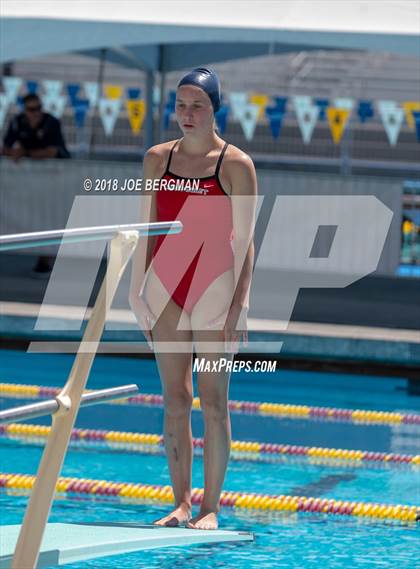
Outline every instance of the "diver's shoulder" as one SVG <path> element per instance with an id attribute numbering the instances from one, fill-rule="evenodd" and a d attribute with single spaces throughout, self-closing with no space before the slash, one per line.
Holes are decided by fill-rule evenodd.
<path id="1" fill-rule="evenodd" d="M 176 141 L 173 140 L 162 143 L 153 146 L 148 149 L 144 156 L 143 163 L 145 166 L 159 169 L 166 165 L 168 158 L 171 147 L 172 148 Z"/>
<path id="2" fill-rule="evenodd" d="M 224 159 L 225 165 L 229 171 L 254 171 L 255 169 L 252 158 L 245 152 L 233 144 L 229 144 L 226 150 Z"/>

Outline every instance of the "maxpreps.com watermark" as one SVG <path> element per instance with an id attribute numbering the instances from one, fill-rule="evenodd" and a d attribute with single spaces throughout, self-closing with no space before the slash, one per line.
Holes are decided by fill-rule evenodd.
<path id="1" fill-rule="evenodd" d="M 152 179 L 132 178 L 119 179 L 117 178 L 97 178 L 95 179 L 87 178 L 83 180 L 83 189 L 87 192 L 138 192 L 145 191 L 145 192 L 162 190 L 173 191 L 185 191 L 183 192 L 206 194 L 208 190 L 204 187 L 200 187 L 200 179 L 179 178 L 173 179 Z"/>
<path id="2" fill-rule="evenodd" d="M 223 371 L 230 373 L 235 372 L 243 372 L 247 373 L 260 372 L 275 372 L 277 361 L 275 360 L 257 360 L 253 361 L 249 360 L 233 360 L 221 357 L 216 360 L 211 360 L 203 357 L 201 358 L 195 358 L 193 365 L 193 372 L 206 372 L 204 373 L 212 372 L 219 373 Z"/>

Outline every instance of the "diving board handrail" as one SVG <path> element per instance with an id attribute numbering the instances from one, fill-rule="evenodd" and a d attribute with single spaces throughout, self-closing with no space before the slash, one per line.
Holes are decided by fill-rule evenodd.
<path id="1" fill-rule="evenodd" d="M 51 399 L 46 401 L 29 404 L 0 411 L 0 424 L 37 418 L 42 416 L 51 415 L 58 411 L 60 404 L 56 399 Z M 107 402 L 112 400 L 124 398 L 137 394 L 139 390 L 138 386 L 133 383 L 128 385 L 92 391 L 88 393 L 84 393 L 81 398 L 80 405 L 84 407 Z"/>
<path id="2" fill-rule="evenodd" d="M 108 239 L 114 237 L 118 232 L 133 231 L 137 231 L 139 236 L 167 234 L 174 234 L 179 233 L 182 229 L 182 224 L 179 220 L 169 222 L 160 222 L 133 224 L 98 226 L 92 227 L 52 230 L 26 233 L 3 235 L 0 236 L 0 252 L 38 246 L 43 246 L 54 245 L 64 243 L 75 243 L 98 240 Z"/>
<path id="3" fill-rule="evenodd" d="M 110 308 L 121 277 L 138 243 L 140 233 L 156 235 L 182 231 L 182 225 L 179 221 L 159 224 L 136 224 L 134 228 L 122 231 L 120 226 L 112 226 L 110 234 L 113 238 L 110 243 L 108 264 L 102 283 L 66 384 L 56 398 L 60 408 L 52 416 L 52 427 L 43 453 L 17 542 L 11 569 L 35 569 L 38 559 L 42 540 L 47 523 L 58 480 L 67 450 L 82 396 L 104 328 L 106 316 Z M 16 236 L 9 236 L 9 244 L 18 243 Z M 90 235 L 78 236 L 73 233 L 73 237 L 80 237 L 81 242 L 88 239 Z M 88 351 L 82 349 L 85 344 L 97 347 Z M 25 243 L 33 243 L 34 234 Z M 65 237 L 66 230 L 60 230 L 61 237 Z M 3 239 L 3 245 L 7 245 Z"/>

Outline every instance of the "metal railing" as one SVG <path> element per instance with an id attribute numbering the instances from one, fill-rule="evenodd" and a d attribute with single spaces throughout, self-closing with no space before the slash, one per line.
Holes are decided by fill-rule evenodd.
<path id="1" fill-rule="evenodd" d="M 173 222 L 157 222 L 146 224 L 135 224 L 113 225 L 66 229 L 35 232 L 0 236 L 0 252 L 11 250 L 40 246 L 45 246 L 63 243 L 73 243 L 107 239 L 114 236 L 119 232 L 133 231 L 138 232 L 138 236 L 157 235 L 164 233 L 169 234 L 179 233 L 182 229 L 182 224 L 178 221 Z"/>
<path id="2" fill-rule="evenodd" d="M 0 412 L 0 424 L 37 418 L 48 415 L 52 415 L 58 411 L 60 407 L 60 403 L 55 399 L 44 401 L 12 408 Z M 116 399 L 125 398 L 136 394 L 139 390 L 138 386 L 133 383 L 128 385 L 122 386 L 85 393 L 81 396 L 80 406 L 86 407 L 92 405 L 108 402 Z"/>

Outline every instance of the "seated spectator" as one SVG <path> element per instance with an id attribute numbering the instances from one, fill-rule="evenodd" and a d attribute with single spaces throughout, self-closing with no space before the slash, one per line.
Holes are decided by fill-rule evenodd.
<path id="1" fill-rule="evenodd" d="M 39 98 L 36 94 L 28 94 L 23 99 L 24 107 L 24 111 L 13 118 L 10 123 L 4 138 L 3 154 L 17 161 L 23 157 L 27 157 L 36 159 L 57 158 L 69 158 L 70 155 L 65 145 L 64 139 L 61 130 L 60 121 L 48 113 L 43 112 L 41 102 Z"/>
<path id="2" fill-rule="evenodd" d="M 9 125 L 4 139 L 3 154 L 17 162 L 23 157 L 35 159 L 62 158 L 70 158 L 61 130 L 60 121 L 48 113 L 43 112 L 40 98 L 35 94 L 27 94 L 23 99 L 24 111 L 13 118 Z M 54 257 L 48 256 L 40 256 L 33 270 L 33 275 L 37 277 L 48 277 L 52 269 Z"/>

